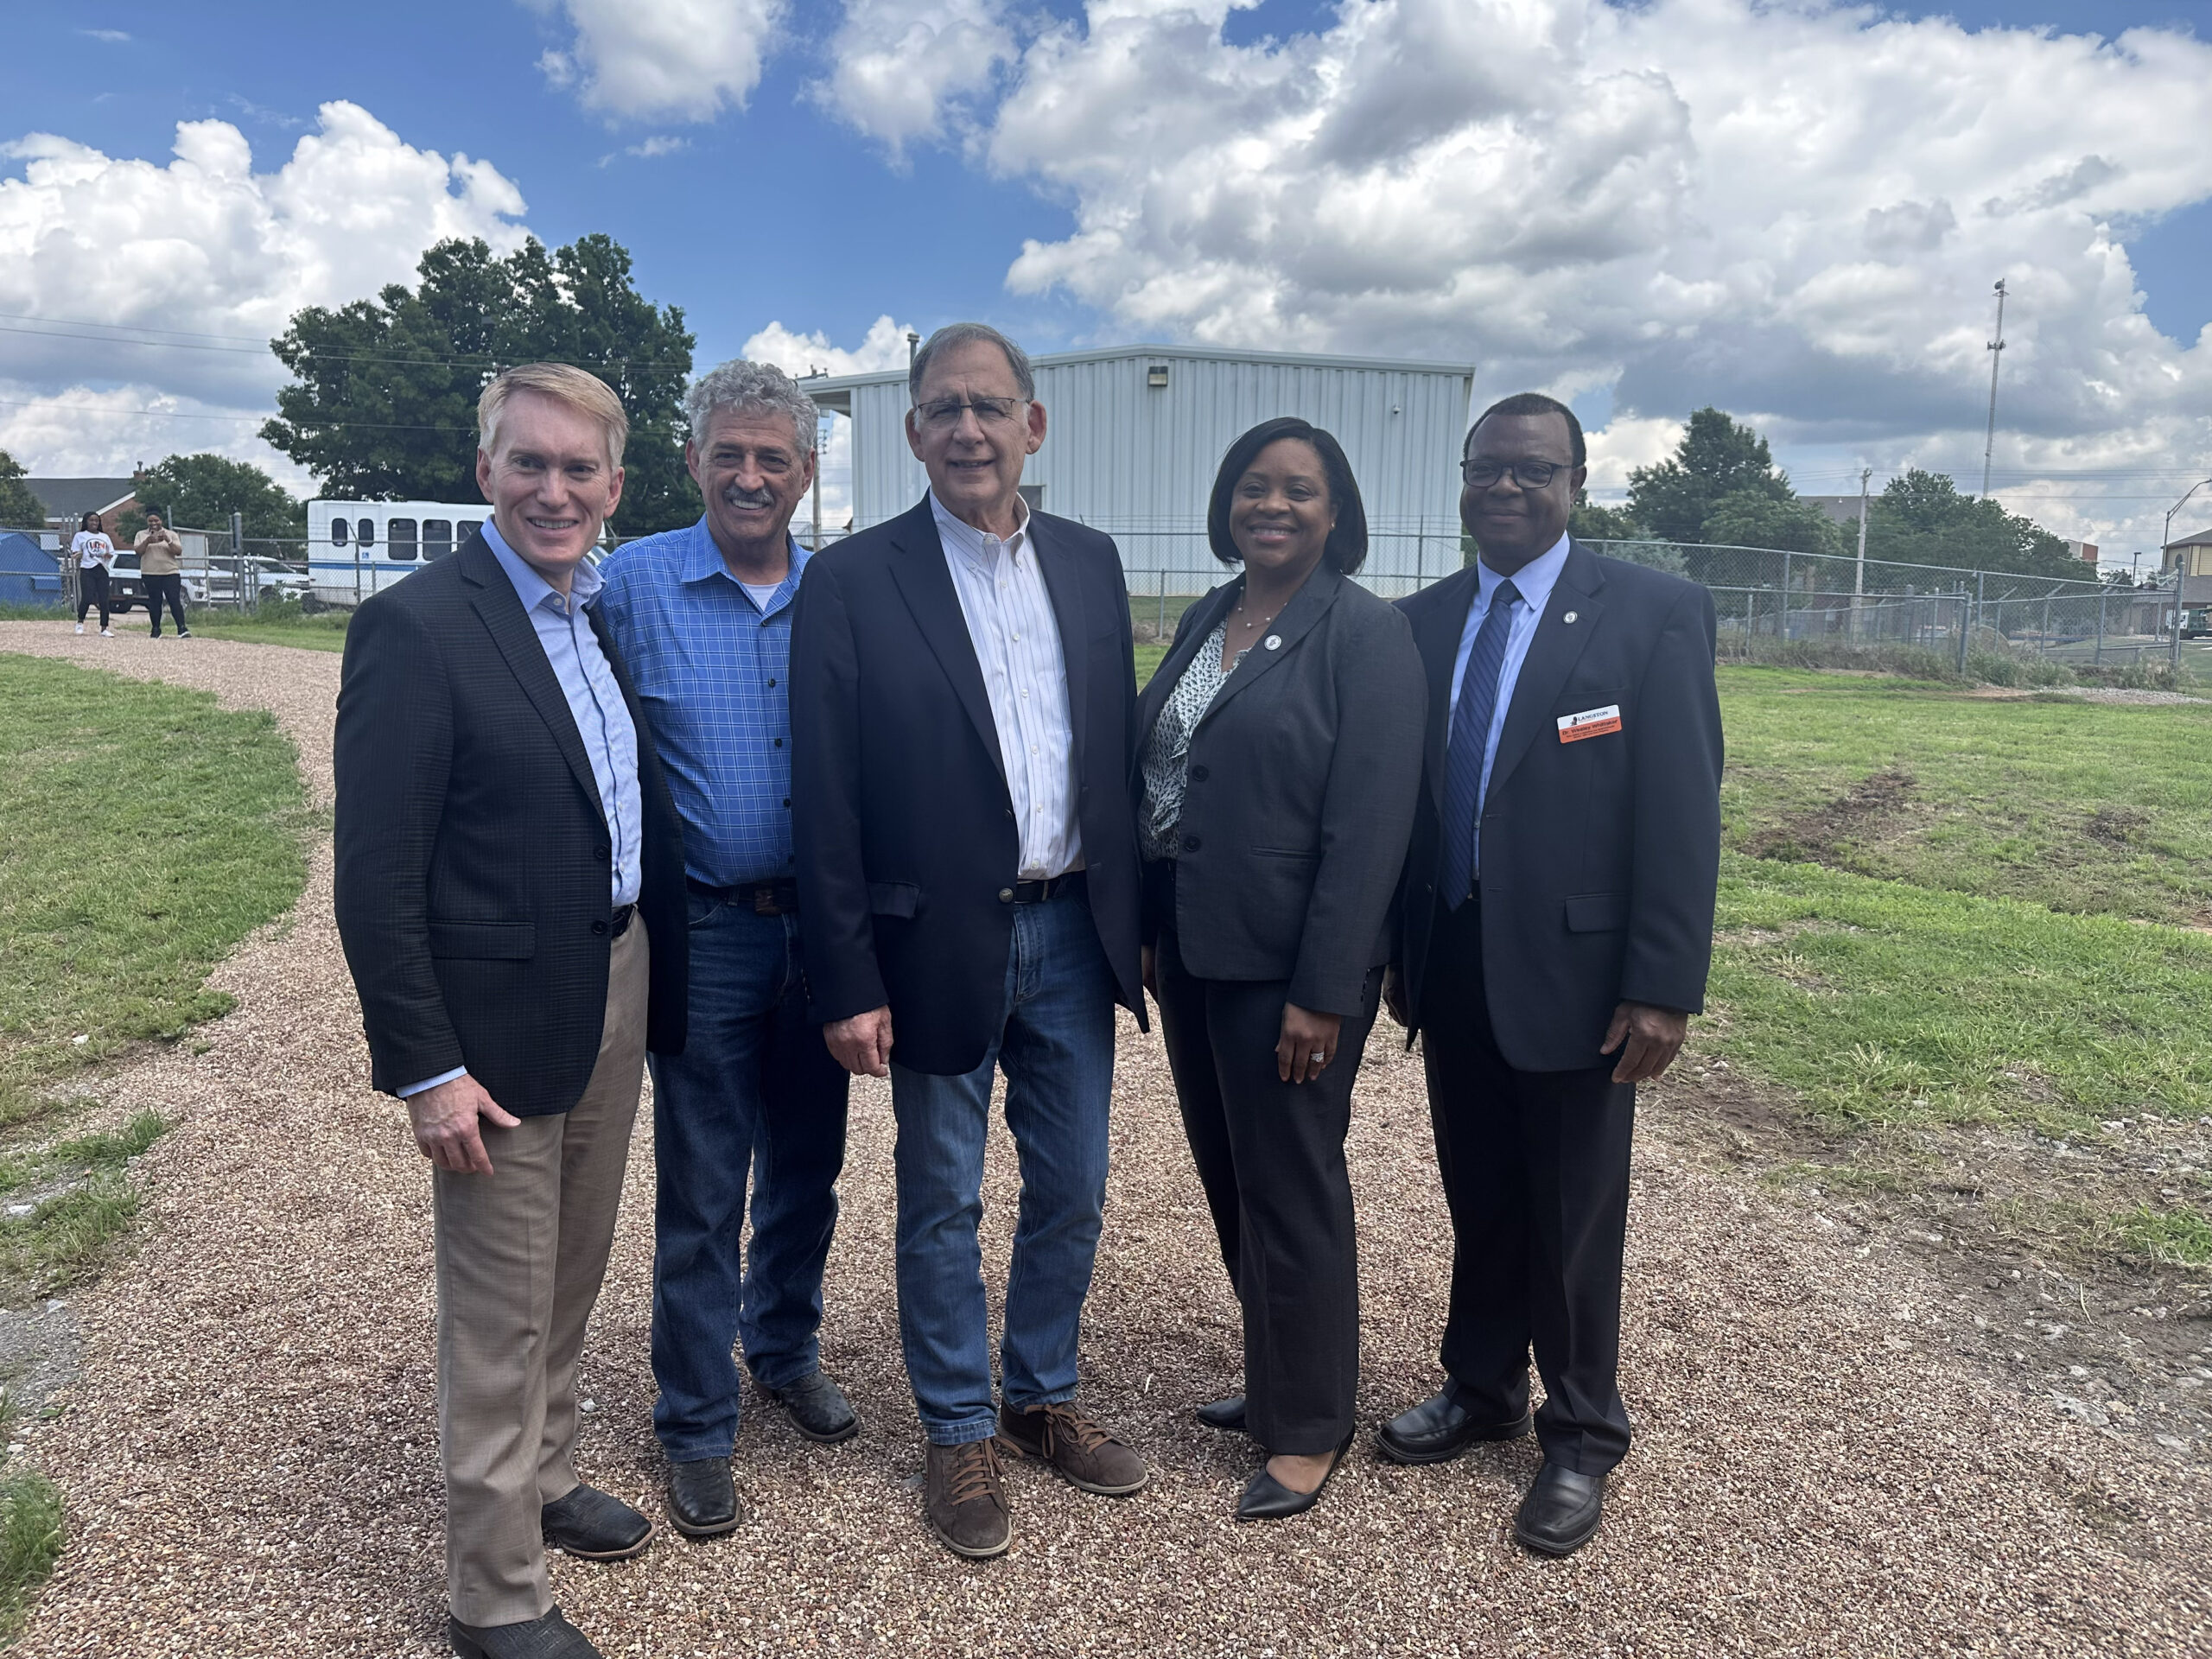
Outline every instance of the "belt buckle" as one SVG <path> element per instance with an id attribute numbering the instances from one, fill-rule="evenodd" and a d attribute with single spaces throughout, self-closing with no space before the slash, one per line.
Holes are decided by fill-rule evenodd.
<path id="1" fill-rule="evenodd" d="M 782 913 L 777 902 L 775 891 L 772 882 L 756 883 L 753 889 L 753 907 L 756 914 L 765 916 L 775 916 Z"/>

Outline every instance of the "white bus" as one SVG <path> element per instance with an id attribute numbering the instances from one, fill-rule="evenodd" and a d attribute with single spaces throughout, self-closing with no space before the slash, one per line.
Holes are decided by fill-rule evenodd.
<path id="1" fill-rule="evenodd" d="M 429 562 L 445 557 L 465 543 L 491 513 L 486 505 L 425 502 L 312 500 L 308 505 L 308 556 L 315 597 L 327 604 L 350 607 Z"/>

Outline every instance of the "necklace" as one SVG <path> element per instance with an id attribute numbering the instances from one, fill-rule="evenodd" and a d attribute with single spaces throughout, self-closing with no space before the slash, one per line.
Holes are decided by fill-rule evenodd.
<path id="1" fill-rule="evenodd" d="M 1272 622 L 1281 608 L 1281 603 L 1264 616 L 1254 618 L 1247 616 L 1247 594 L 1240 594 L 1235 614 L 1241 619 L 1237 626 L 1248 632 L 1255 632 Z"/>

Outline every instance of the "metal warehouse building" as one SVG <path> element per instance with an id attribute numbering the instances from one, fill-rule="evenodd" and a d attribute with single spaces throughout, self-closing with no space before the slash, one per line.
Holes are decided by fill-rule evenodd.
<path id="1" fill-rule="evenodd" d="M 1047 439 L 1025 467 L 1023 491 L 1035 508 L 1097 526 L 1116 536 L 1134 592 L 1149 591 L 1165 573 L 1189 572 L 1210 585 L 1221 577 L 1203 533 L 1207 498 L 1219 459 L 1236 435 L 1266 418 L 1294 414 L 1334 433 L 1355 468 L 1373 534 L 1364 578 L 1428 578 L 1459 566 L 1458 460 L 1473 393 L 1474 365 L 1141 345 L 1036 357 L 1037 397 L 1049 412 Z M 908 509 L 924 495 L 927 479 L 906 441 L 906 377 L 904 371 L 809 379 L 801 384 L 825 411 L 850 417 L 854 526 L 878 524 Z"/>

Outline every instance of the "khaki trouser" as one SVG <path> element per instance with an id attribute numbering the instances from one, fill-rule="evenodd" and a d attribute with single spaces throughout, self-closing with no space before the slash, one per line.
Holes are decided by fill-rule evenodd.
<path id="1" fill-rule="evenodd" d="M 482 1128 L 492 1176 L 433 1172 L 438 1309 L 438 1395 L 442 1457 L 446 1488 L 448 1582 L 451 1612 L 463 1623 L 483 1627 L 539 1618 L 552 1606 L 540 1526 L 540 1506 L 564 1497 L 579 1484 L 574 1458 L 578 1418 L 575 1384 L 578 1357 L 610 1251 L 643 1072 L 649 979 L 646 932 L 640 917 L 611 946 L 609 988 L 601 1050 L 583 1096 L 571 1112 L 524 1118 L 516 1128 Z"/>

